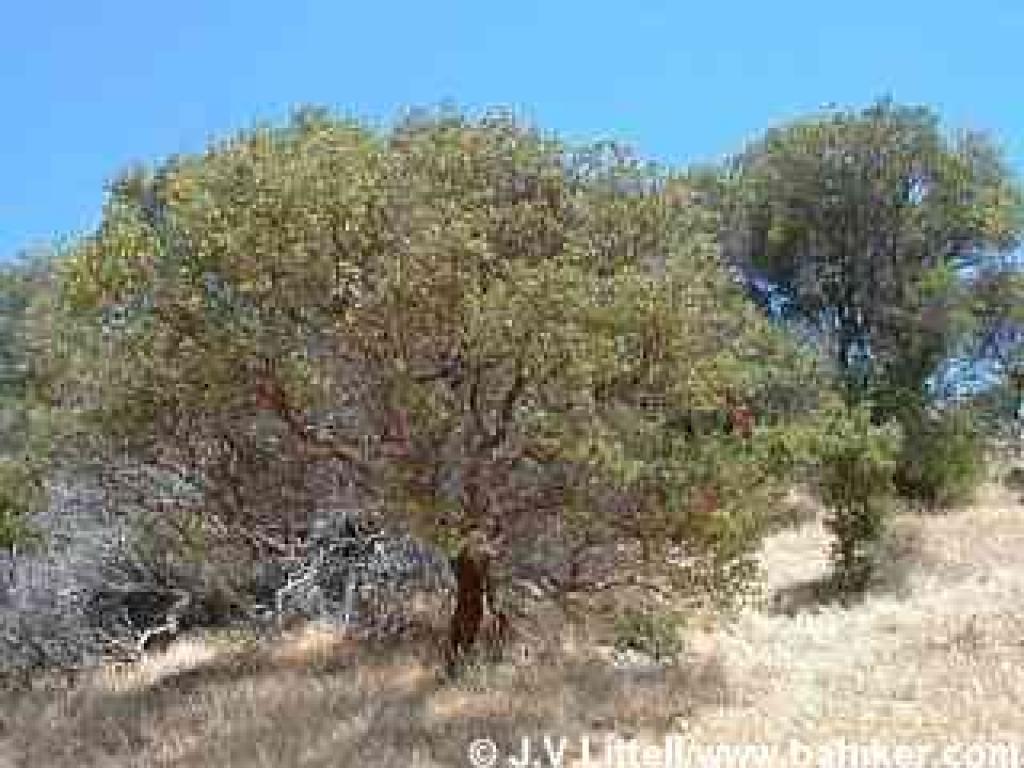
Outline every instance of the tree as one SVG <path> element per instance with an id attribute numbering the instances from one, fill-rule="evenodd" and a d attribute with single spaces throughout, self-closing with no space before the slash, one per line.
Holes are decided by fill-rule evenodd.
<path id="1" fill-rule="evenodd" d="M 46 445 L 46 409 L 37 396 L 38 372 L 34 366 L 35 322 L 41 307 L 47 300 L 52 288 L 52 274 L 50 260 L 44 255 L 26 256 L 0 269 L 0 547 L 13 551 L 37 541 L 39 532 L 33 528 L 31 518 L 47 502 L 43 479 L 48 449 Z"/>
<path id="2" fill-rule="evenodd" d="M 745 301 L 718 258 L 715 215 L 693 201 L 689 184 L 639 162 L 619 146 L 570 147 L 499 113 L 474 121 L 457 114 L 415 114 L 384 135 L 306 109 L 286 127 L 257 129 L 195 155 L 126 174 L 113 186 L 101 226 L 68 259 L 62 275 L 70 326 L 82 332 L 59 356 L 63 381 L 73 381 L 91 425 L 124 455 L 187 491 L 208 528 L 251 532 L 257 511 L 276 496 L 241 469 L 255 453 L 305 473 L 328 471 L 358 486 L 375 509 L 458 553 L 483 536 L 499 565 L 529 573 L 561 592 L 636 579 L 645 566 L 665 569 L 674 552 L 727 569 L 746 554 L 757 528 L 753 500 L 787 464 L 784 418 L 756 433 L 750 444 L 724 434 L 694 442 L 680 427 L 679 415 L 695 407 L 719 407 L 730 392 L 750 399 L 799 377 L 798 355 Z M 452 640 L 471 647 L 489 573 L 480 574 L 478 557 L 454 559 L 460 589 Z"/>
<path id="3" fill-rule="evenodd" d="M 1005 265 L 997 265 L 976 277 L 971 284 L 969 309 L 972 322 L 970 344 L 964 352 L 967 357 L 985 364 L 989 373 L 999 377 L 999 384 L 987 394 L 988 406 L 981 408 L 995 418 L 997 430 L 1003 431 L 1016 421 L 1017 440 L 1021 439 L 1020 429 L 1024 428 L 1024 272 L 1019 264 L 1011 262 Z"/>
<path id="4" fill-rule="evenodd" d="M 43 258 L 25 258 L 0 268 L 0 420 L 0 453 L 9 454 L 23 451 L 28 441 L 28 423 L 32 397 L 33 371 L 30 327 L 33 320 L 33 307 L 46 289 L 50 278 L 49 266 Z"/>
<path id="5" fill-rule="evenodd" d="M 833 357 L 852 398 L 861 398 L 876 384 L 892 384 L 902 391 L 921 395 L 933 371 L 957 338 L 949 301 L 958 286 L 957 276 L 965 268 L 977 269 L 1017 244 L 1021 230 L 1021 194 L 1000 154 L 991 142 L 975 132 L 947 140 L 933 112 L 883 100 L 862 111 L 838 111 L 802 119 L 772 130 L 734 159 L 727 180 L 730 227 L 736 228 L 728 244 L 728 259 L 775 283 L 795 314 L 814 325 L 831 345 Z"/>
<path id="6" fill-rule="evenodd" d="M 842 592 L 858 592 L 867 586 L 878 559 L 878 551 L 884 529 L 884 509 L 893 474 L 893 460 L 898 447 L 898 436 L 890 429 L 872 425 L 868 409 L 860 407 L 836 412 L 821 436 L 821 469 L 820 484 L 823 498 L 831 513 L 824 522 L 834 537 L 831 554 L 833 565 L 832 579 L 835 587 Z"/>

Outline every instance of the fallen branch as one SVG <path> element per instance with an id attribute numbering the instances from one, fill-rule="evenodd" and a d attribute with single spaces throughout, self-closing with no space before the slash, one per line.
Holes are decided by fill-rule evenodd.
<path id="1" fill-rule="evenodd" d="M 180 633 L 182 620 L 192 603 L 192 596 L 184 590 L 142 583 L 105 585 L 97 594 L 105 596 L 128 597 L 153 596 L 174 599 L 170 605 L 164 612 L 164 622 L 143 630 L 138 641 L 134 645 L 134 651 L 139 655 L 159 647 L 164 648 Z"/>

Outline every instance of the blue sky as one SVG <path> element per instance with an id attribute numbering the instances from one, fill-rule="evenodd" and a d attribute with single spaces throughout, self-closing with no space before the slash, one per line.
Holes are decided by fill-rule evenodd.
<path id="1" fill-rule="evenodd" d="M 172 3 L 114 0 L 7 0 L 0 16 L 0 87 L 5 113 L 0 124 L 0 258 L 59 236 L 83 232 L 96 223 L 107 181 L 126 165 L 202 148 L 210 140 L 263 119 L 281 119 L 299 103 L 316 103 L 383 124 L 404 107 L 453 103 L 462 107 L 511 106 L 542 126 L 574 139 L 617 138 L 633 144 L 644 156 L 675 164 L 719 159 L 771 124 L 829 104 L 862 105 L 883 94 L 937 108 L 951 128 L 978 127 L 998 137 L 1019 173 L 1024 169 L 1024 100 L 1021 96 L 1024 3 L 1019 0 L 863 0 L 834 4 L 826 0 L 623 2 L 512 1 L 347 3 L 342 0 L 176 0 Z"/>

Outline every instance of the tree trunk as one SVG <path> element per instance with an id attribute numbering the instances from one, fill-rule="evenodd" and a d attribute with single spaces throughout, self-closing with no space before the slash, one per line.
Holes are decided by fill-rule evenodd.
<path id="1" fill-rule="evenodd" d="M 449 670 L 453 671 L 460 660 L 475 650 L 483 642 L 492 660 L 498 660 L 506 643 L 509 630 L 508 618 L 496 600 L 494 559 L 496 552 L 492 544 L 479 534 L 472 534 L 452 563 L 456 582 L 456 602 L 450 624 L 448 656 Z"/>
<path id="2" fill-rule="evenodd" d="M 449 637 L 450 662 L 454 662 L 472 650 L 478 637 L 483 618 L 485 596 L 490 590 L 490 559 L 486 553 L 480 551 L 470 543 L 466 543 L 453 563 L 456 586 L 456 602 L 450 624 Z"/>

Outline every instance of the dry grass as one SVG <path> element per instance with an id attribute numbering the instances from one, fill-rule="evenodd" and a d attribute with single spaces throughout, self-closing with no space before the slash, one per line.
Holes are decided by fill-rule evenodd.
<path id="1" fill-rule="evenodd" d="M 1024 697 L 1024 510 L 996 487 L 988 487 L 972 508 L 938 518 L 905 517 L 897 519 L 899 590 L 883 588 L 850 608 L 808 596 L 804 604 L 789 612 L 749 612 L 715 638 L 734 698 L 746 706 L 697 716 L 690 729 L 702 739 L 730 742 L 799 740 L 806 743 L 827 743 L 840 738 L 863 743 L 873 740 L 896 743 L 993 740 L 1021 732 L 1024 719 L 1018 704 Z M 825 570 L 825 533 L 813 524 L 780 535 L 766 543 L 764 558 L 768 580 L 778 591 L 819 582 Z"/>
<path id="2" fill-rule="evenodd" d="M 596 655 L 565 653 L 543 661 L 470 669 L 457 684 L 442 680 L 434 656 L 401 646 L 385 649 L 366 649 L 334 632 L 309 627 L 288 634 L 271 646 L 214 650 L 209 641 L 180 642 L 163 655 L 138 666 L 101 670 L 69 692 L 37 692 L 7 706 L 5 727 L 12 766 L 333 766 L 464 766 L 466 745 L 479 736 L 489 736 L 510 750 L 525 732 L 626 729 L 642 726 L 663 730 L 712 700 L 725 686 L 712 659 L 651 674 L 617 670 Z"/>
<path id="3" fill-rule="evenodd" d="M 136 667 L 98 671 L 68 693 L 38 692 L 2 706 L 0 765 L 52 768 L 98 766 L 465 766 L 465 748 L 474 737 L 487 736 L 509 749 L 523 736 L 547 732 L 576 736 L 610 731 L 645 739 L 683 727 L 698 741 L 721 743 L 869 741 L 908 743 L 1013 739 L 1024 727 L 1024 510 L 1008 492 L 992 485 L 973 507 L 942 517 L 897 519 L 887 572 L 875 592 L 845 608 L 816 589 L 827 567 L 827 539 L 818 522 L 806 520 L 769 538 L 762 553 L 767 599 L 762 609 L 749 609 L 728 625 L 689 632 L 686 658 L 668 669 L 617 670 L 588 642 L 569 643 L 523 662 L 473 670 L 456 684 L 439 677 L 437 653 L 426 643 L 373 649 L 323 629 L 306 626 L 269 645 L 196 639 L 176 644 L 165 654 Z"/>

